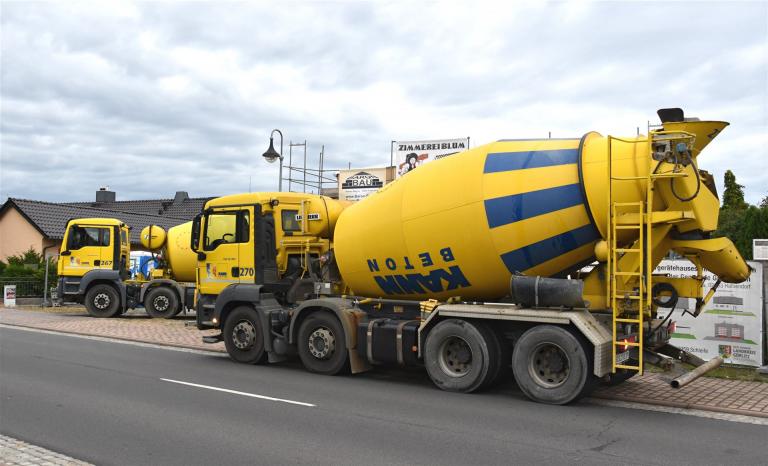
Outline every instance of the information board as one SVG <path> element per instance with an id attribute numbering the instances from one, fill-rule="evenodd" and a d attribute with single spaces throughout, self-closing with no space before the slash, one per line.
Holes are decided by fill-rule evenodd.
<path id="1" fill-rule="evenodd" d="M 676 330 L 670 343 L 705 360 L 711 359 L 719 355 L 726 363 L 753 366 L 765 365 L 765 357 L 762 344 L 765 318 L 765 311 L 763 303 L 763 268 L 761 263 L 749 261 L 749 264 L 754 270 L 748 280 L 740 284 L 721 283 L 714 296 L 695 319 L 690 313 L 694 313 L 696 304 L 694 299 L 681 298 L 674 310 L 671 320 L 676 322 Z M 672 277 L 695 276 L 695 267 L 688 260 L 672 260 L 668 259 L 661 262 L 655 271 L 656 274 L 666 274 Z M 705 270 L 704 295 L 714 284 L 717 277 Z M 669 309 L 659 308 L 659 316 L 663 318 L 669 313 Z"/>

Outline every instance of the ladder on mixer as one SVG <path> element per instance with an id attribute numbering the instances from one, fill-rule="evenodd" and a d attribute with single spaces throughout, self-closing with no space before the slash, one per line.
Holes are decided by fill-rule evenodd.
<path id="1" fill-rule="evenodd" d="M 610 292 L 612 315 L 612 362 L 613 370 L 620 369 L 635 370 L 642 375 L 643 323 L 643 318 L 649 289 L 645 281 L 643 270 L 645 247 L 645 202 L 611 202 L 611 251 Z M 628 248 L 620 247 L 617 243 L 617 233 L 621 230 L 638 231 L 638 239 Z M 637 365 L 628 364 L 623 361 L 617 361 L 617 356 L 632 347 L 636 347 L 638 351 Z M 633 331 L 628 332 L 638 335 L 635 341 L 619 340 L 620 332 L 628 324 Z M 619 269 L 619 260 L 628 255 L 634 255 L 637 260 L 629 261 L 633 267 Z M 638 282 L 630 281 L 633 276 Z"/>
<path id="2" fill-rule="evenodd" d="M 642 176 L 621 177 L 614 175 L 612 161 L 612 151 L 613 141 L 635 144 L 639 141 L 624 140 L 608 136 L 608 161 L 609 183 L 608 192 L 609 212 L 608 265 L 607 296 L 612 312 L 612 344 L 611 351 L 613 373 L 618 369 L 632 370 L 642 374 L 643 366 L 644 316 L 651 306 L 651 280 L 652 274 L 650 252 L 646 250 L 646 245 L 651 244 L 652 185 L 655 178 L 650 171 Z M 636 182 L 645 180 L 646 188 L 645 198 L 641 201 L 631 202 L 617 202 L 614 197 L 613 183 Z M 637 239 L 628 247 L 618 243 L 619 232 L 629 231 L 637 232 Z M 631 348 L 637 349 L 636 364 L 632 364 L 625 360 L 617 360 L 617 356 L 623 355 Z M 635 340 L 631 342 L 628 338 L 620 339 L 622 335 L 635 335 Z"/>

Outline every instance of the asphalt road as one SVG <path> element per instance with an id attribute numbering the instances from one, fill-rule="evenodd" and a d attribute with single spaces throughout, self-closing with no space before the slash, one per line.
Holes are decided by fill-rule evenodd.
<path id="1" fill-rule="evenodd" d="M 238 365 L 221 356 L 187 353 L 11 329 L 0 327 L 0 432 L 95 464 L 274 464 L 297 463 L 336 464 L 435 464 L 445 465 L 506 464 L 766 464 L 768 460 L 768 427 L 719 420 L 582 403 L 569 406 L 546 406 L 527 401 L 511 382 L 492 391 L 473 395 L 451 394 L 435 389 L 423 371 L 379 370 L 364 375 L 331 377 L 309 374 L 297 363 L 268 366 Z M 286 400 L 274 400 L 170 382 L 165 379 Z"/>

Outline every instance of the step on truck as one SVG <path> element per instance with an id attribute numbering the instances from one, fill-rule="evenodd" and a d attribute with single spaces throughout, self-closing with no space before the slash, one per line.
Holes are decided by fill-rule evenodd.
<path id="1" fill-rule="evenodd" d="M 422 365 L 439 389 L 469 393 L 489 386 L 511 370 L 522 392 L 534 401 L 563 405 L 589 393 L 599 382 L 618 383 L 642 372 L 646 362 L 666 366 L 682 360 L 700 367 L 675 383 L 681 387 L 723 361 L 703 361 L 668 344 L 675 322 L 657 318 L 657 308 L 675 308 L 681 298 L 693 298 L 697 315 L 721 281 L 738 283 L 749 278 L 749 268 L 729 239 L 712 237 L 717 227 L 719 202 L 713 177 L 698 166 L 701 152 L 728 123 L 685 118 L 681 109 L 660 109 L 661 124 L 642 136 L 619 138 L 591 132 L 574 139 L 500 140 L 426 164 L 353 205 L 316 195 L 292 193 L 247 193 L 210 200 L 193 222 L 191 246 L 197 253 L 197 324 L 200 329 L 220 328 L 220 334 L 203 338 L 208 344 L 223 340 L 230 358 L 243 364 L 276 363 L 296 354 L 310 372 L 331 375 L 346 371 L 358 374 L 378 365 Z M 655 266 L 672 250 L 693 263 L 697 275 L 685 278 L 654 274 Z M 702 287 L 705 268 L 719 277 L 717 283 L 705 293 Z"/>
<path id="2" fill-rule="evenodd" d="M 131 279 L 130 269 L 130 228 L 120 220 L 111 218 L 81 218 L 70 220 L 67 225 L 60 252 L 58 267 L 58 296 L 62 301 L 84 304 L 89 315 L 96 317 L 116 317 L 135 307 L 143 306 L 150 317 L 170 318 L 193 306 L 195 285 L 196 255 L 189 248 L 191 222 L 173 227 L 166 233 L 163 228 L 153 225 L 145 227 L 141 234 L 141 244 L 153 253 L 159 265 L 146 276 L 139 276 Z"/>

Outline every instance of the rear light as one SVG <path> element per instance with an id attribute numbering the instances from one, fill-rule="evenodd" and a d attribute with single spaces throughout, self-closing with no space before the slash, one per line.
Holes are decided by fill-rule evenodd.
<path id="1" fill-rule="evenodd" d="M 622 340 L 625 343 L 635 343 L 637 340 L 635 335 L 632 335 Z M 622 346 L 623 350 L 622 351 L 624 352 L 629 350 L 630 346 L 626 344 Z"/>
<path id="2" fill-rule="evenodd" d="M 676 323 L 675 321 L 671 321 L 667 328 L 670 335 L 676 332 Z"/>

